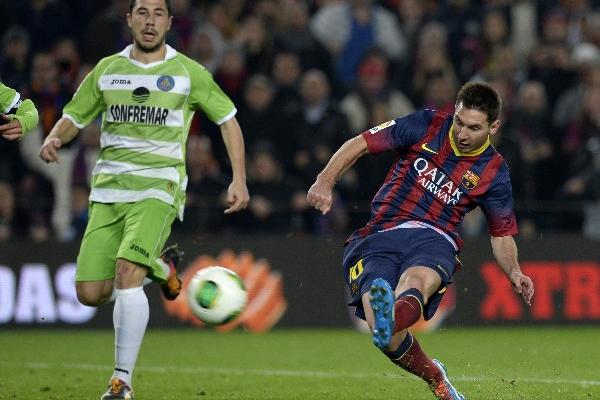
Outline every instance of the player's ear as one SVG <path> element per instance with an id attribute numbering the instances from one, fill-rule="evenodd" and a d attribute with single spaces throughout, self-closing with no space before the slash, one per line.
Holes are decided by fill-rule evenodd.
<path id="1" fill-rule="evenodd" d="M 130 13 L 127 13 L 126 16 L 127 23 L 129 28 L 132 28 L 132 22 L 131 24 L 132 18 L 132 17 Z"/>
<path id="2" fill-rule="evenodd" d="M 169 16 L 169 22 L 167 27 L 167 31 L 169 31 L 171 27 L 173 16 Z"/>
<path id="3" fill-rule="evenodd" d="M 495 120 L 490 126 L 490 135 L 494 135 L 498 130 L 500 126 L 500 120 Z"/>

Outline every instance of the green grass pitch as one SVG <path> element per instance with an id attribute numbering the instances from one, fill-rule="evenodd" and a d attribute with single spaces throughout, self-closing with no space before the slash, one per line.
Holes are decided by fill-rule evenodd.
<path id="1" fill-rule="evenodd" d="M 405 399 L 416 400 L 434 398 L 423 383 L 395 367 L 370 344 L 370 336 L 349 330 L 303 330 L 281 329 L 262 335 L 239 332 L 223 335 L 204 330 L 187 329 L 160 330 L 150 329 L 146 335 L 134 377 L 134 385 L 137 400 L 176 399 L 192 400 L 241 399 Z M 434 333 L 417 335 L 427 354 L 442 360 L 455 384 L 469 399 L 507 400 L 512 399 L 600 399 L 600 334 L 597 328 L 534 328 L 444 329 Z M 97 399 L 104 390 L 113 367 L 113 331 L 57 330 L 10 330 L 3 328 L 0 333 L 0 400 Z"/>

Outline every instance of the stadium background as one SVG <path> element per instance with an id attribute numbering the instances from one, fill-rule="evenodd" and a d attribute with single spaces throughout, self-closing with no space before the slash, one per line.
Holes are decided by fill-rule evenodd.
<path id="1" fill-rule="evenodd" d="M 232 216 L 222 216 L 229 170 L 219 132 L 203 115 L 197 115 L 191 128 L 187 155 L 190 180 L 185 221 L 174 225 L 173 240 L 183 244 L 188 265 L 205 262 L 251 263 L 255 294 L 277 292 L 256 305 L 256 315 L 243 323 L 244 330 L 261 331 L 273 328 L 361 328 L 346 308 L 340 261 L 344 237 L 367 220 L 370 200 L 388 169 L 389 157 L 365 157 L 339 182 L 332 212 L 325 217 L 307 207 L 304 197 L 316 174 L 343 141 L 372 126 L 425 107 L 452 111 L 455 92 L 463 82 L 477 78 L 490 82 L 504 97 L 503 127 L 493 141 L 510 166 L 520 231 L 519 240 L 521 263 L 536 283 L 536 299 L 531 309 L 523 308 L 495 267 L 482 214 L 469 213 L 460 231 L 466 241 L 462 269 L 448 298 L 443 320 L 424 329 L 469 327 L 464 336 L 477 333 L 478 326 L 505 325 L 518 337 L 521 326 L 585 325 L 594 330 L 600 320 L 600 86 L 600 2 L 592 0 L 514 1 L 504 0 L 388 0 L 376 1 L 216 0 L 212 1 L 172 0 L 174 20 L 167 42 L 207 67 L 235 103 L 246 143 L 251 204 L 246 212 Z M 84 76 L 100 58 L 118 51 L 131 42 L 126 24 L 127 0 L 8 0 L 0 2 L 1 25 L 0 80 L 34 101 L 40 112 L 39 129 L 18 143 L 0 141 L 0 340 L 11 341 L 11 332 L 23 326 L 27 333 L 79 332 L 78 328 L 106 333 L 112 326 L 112 306 L 92 310 L 77 304 L 71 280 L 78 244 L 86 223 L 89 176 L 98 150 L 99 122 L 86 127 L 74 142 L 61 150 L 61 166 L 49 167 L 36 158 L 39 146 Z M 194 323 L 164 305 L 155 287 L 148 287 L 151 309 L 150 327 L 184 333 Z M 598 366 L 594 379 L 575 385 L 578 398 L 599 396 Z M 0 376 L 0 399 L 13 388 Z M 10 365 L 3 361 L 0 368 L 5 374 Z"/>

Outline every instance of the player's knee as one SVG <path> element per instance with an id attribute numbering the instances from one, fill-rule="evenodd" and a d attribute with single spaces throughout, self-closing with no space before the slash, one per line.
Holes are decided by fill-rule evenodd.
<path id="1" fill-rule="evenodd" d="M 115 280 L 115 284 L 116 288 L 121 289 L 125 289 L 140 286 L 143 280 L 146 275 L 146 270 L 136 264 L 126 260 L 122 259 L 118 259 L 117 264 Z"/>

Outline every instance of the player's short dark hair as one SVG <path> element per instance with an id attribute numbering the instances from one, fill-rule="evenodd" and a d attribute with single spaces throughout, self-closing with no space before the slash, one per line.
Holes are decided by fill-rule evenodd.
<path id="1" fill-rule="evenodd" d="M 164 0 L 165 2 L 168 14 L 170 16 L 172 15 L 171 8 L 171 0 Z M 132 11 L 136 4 L 137 0 L 129 0 L 129 13 L 131 14 Z"/>
<path id="2" fill-rule="evenodd" d="M 456 104 L 462 103 L 463 107 L 480 111 L 486 113 L 489 123 L 492 123 L 498 119 L 502 105 L 502 99 L 498 93 L 490 84 L 483 82 L 468 82 L 462 86 L 457 95 Z"/>

